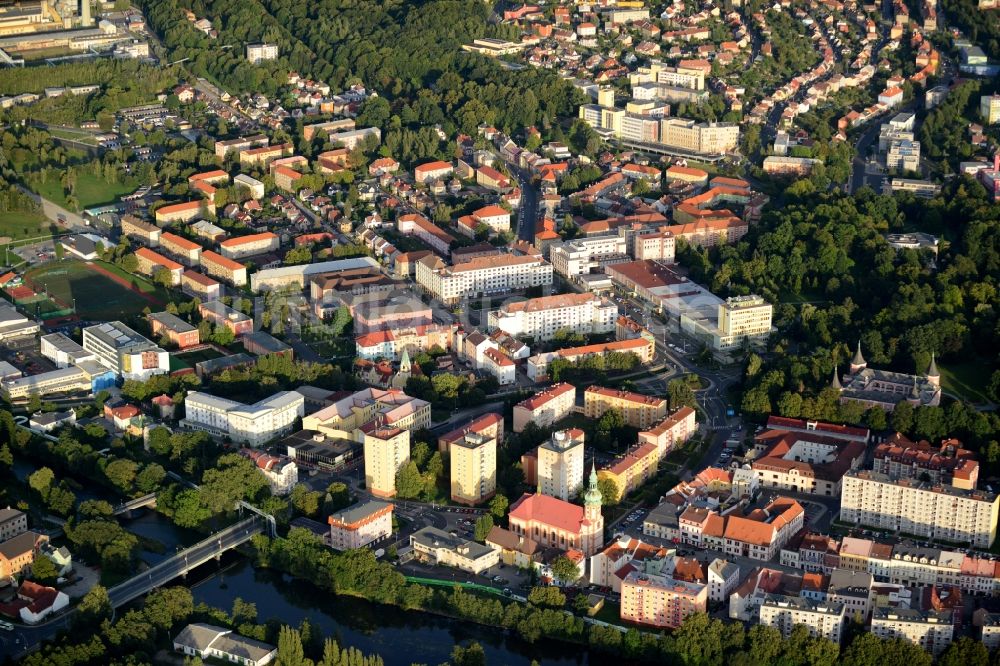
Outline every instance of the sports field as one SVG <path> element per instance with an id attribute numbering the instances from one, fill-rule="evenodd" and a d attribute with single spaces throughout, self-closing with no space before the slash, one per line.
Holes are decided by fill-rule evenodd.
<path id="1" fill-rule="evenodd" d="M 163 304 L 163 299 L 156 287 L 145 280 L 121 271 L 115 267 L 97 262 L 61 261 L 46 264 L 30 270 L 25 275 L 25 283 L 40 294 L 45 294 L 60 307 L 72 307 L 75 302 L 76 313 L 80 318 L 98 321 L 114 320 L 140 313 L 147 305 L 155 310 Z"/>

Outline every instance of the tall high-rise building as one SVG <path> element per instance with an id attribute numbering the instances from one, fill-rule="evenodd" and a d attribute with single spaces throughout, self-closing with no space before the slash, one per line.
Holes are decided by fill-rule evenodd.
<path id="1" fill-rule="evenodd" d="M 451 500 L 462 504 L 473 505 L 482 503 L 492 498 L 496 491 L 496 459 L 497 439 L 489 434 L 473 432 L 468 432 L 460 439 L 450 443 Z"/>
<path id="2" fill-rule="evenodd" d="M 410 461 L 410 434 L 406 429 L 378 427 L 364 434 L 364 458 L 366 487 L 374 496 L 386 498 L 396 496 L 396 474 Z"/>
<path id="3" fill-rule="evenodd" d="M 582 488 L 584 479 L 584 432 L 578 429 L 556 431 L 550 439 L 539 446 L 537 468 L 538 492 L 567 501 Z"/>

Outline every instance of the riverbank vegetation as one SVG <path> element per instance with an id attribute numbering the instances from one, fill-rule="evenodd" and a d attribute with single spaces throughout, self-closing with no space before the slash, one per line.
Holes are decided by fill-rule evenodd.
<path id="1" fill-rule="evenodd" d="M 379 655 L 366 655 L 353 647 L 342 646 L 333 638 L 324 636 L 306 620 L 296 629 L 275 619 L 260 623 L 256 605 L 237 598 L 230 613 L 201 603 L 195 604 L 190 590 L 182 587 L 161 588 L 150 593 L 141 606 L 117 614 L 113 614 L 105 587 L 96 586 L 83 598 L 74 615 L 71 629 L 22 660 L 23 666 L 143 666 L 154 663 L 164 663 L 164 654 L 172 651 L 172 639 L 189 623 L 203 622 L 230 629 L 241 635 L 275 645 L 277 649 L 276 662 L 279 666 L 382 666 L 384 660 Z M 476 662 L 454 660 L 456 655 L 461 658 L 468 653 L 475 655 L 477 644 L 453 651 L 453 663 L 457 666 Z M 184 664 L 201 666 L 203 660 L 185 658 Z"/>
<path id="2" fill-rule="evenodd" d="M 310 582 L 332 594 L 354 596 L 409 610 L 420 610 L 501 628 L 531 643 L 548 638 L 585 645 L 597 651 L 633 662 L 704 666 L 781 664 L 785 666 L 869 666 L 873 664 L 907 664 L 911 666 L 931 666 L 931 656 L 920 647 L 902 640 L 883 641 L 855 627 L 844 648 L 828 640 L 810 636 L 806 627 L 796 627 L 786 639 L 773 627 L 754 626 L 747 632 L 740 623 L 726 623 L 703 614 L 692 615 L 675 631 L 642 630 L 589 623 L 572 607 L 559 607 L 560 598 L 565 605 L 566 595 L 534 595 L 538 605 L 472 594 L 456 586 L 449 590 L 410 583 L 391 565 L 377 560 L 369 549 L 335 552 L 306 530 L 293 528 L 286 538 L 270 539 L 259 534 L 253 541 L 258 565 L 281 571 Z M 938 664 L 989 662 L 984 646 L 969 639 L 959 639 L 941 655 Z"/>

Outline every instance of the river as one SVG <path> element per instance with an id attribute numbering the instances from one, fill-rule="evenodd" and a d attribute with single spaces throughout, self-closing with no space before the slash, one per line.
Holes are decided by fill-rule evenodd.
<path id="1" fill-rule="evenodd" d="M 256 604 L 261 622 L 274 618 L 296 627 L 306 618 L 326 636 L 335 638 L 343 647 L 352 646 L 367 654 L 379 654 L 388 666 L 408 666 L 414 663 L 435 665 L 448 661 L 453 645 L 474 640 L 483 645 L 489 665 L 527 665 L 534 659 L 545 664 L 589 664 L 587 648 L 551 641 L 533 645 L 497 629 L 416 611 L 405 611 L 396 607 L 379 605 L 358 598 L 333 596 L 308 583 L 274 571 L 255 569 L 244 556 L 229 552 L 220 564 L 210 562 L 190 574 L 189 581 L 195 600 L 229 611 L 237 597 Z M 144 510 L 121 523 L 135 534 L 158 541 L 167 548 L 163 555 L 144 550 L 139 554 L 144 561 L 153 564 L 172 554 L 178 546 L 190 545 L 199 539 L 199 534 L 177 527 L 156 511 Z"/>
<path id="2" fill-rule="evenodd" d="M 247 559 L 235 553 L 228 553 L 220 564 L 212 562 L 193 572 L 189 578 L 195 600 L 229 611 L 237 597 L 256 604 L 261 622 L 274 618 L 296 627 L 306 618 L 327 636 L 335 638 L 342 647 L 353 646 L 367 654 L 379 654 L 387 666 L 409 666 L 413 663 L 435 665 L 448 661 L 453 645 L 474 640 L 482 644 L 489 665 L 528 665 L 534 659 L 543 664 L 589 664 L 588 650 L 584 647 L 544 639 L 536 644 L 530 644 L 501 630 L 421 612 L 380 605 L 352 597 L 337 597 L 318 589 L 312 584 L 270 570 L 256 570 Z M 198 533 L 177 527 L 156 511 L 143 509 L 121 520 L 123 527 L 135 534 L 164 545 L 163 554 L 144 549 L 139 554 L 142 561 L 152 565 L 172 555 L 178 548 L 191 545 L 201 539 Z M 76 490 L 78 498 L 117 500 L 101 487 Z M 24 481 L 36 466 L 17 458 L 14 467 L 15 475 Z"/>

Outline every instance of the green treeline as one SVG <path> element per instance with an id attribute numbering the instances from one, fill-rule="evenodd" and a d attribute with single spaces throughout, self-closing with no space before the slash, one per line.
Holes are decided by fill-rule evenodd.
<path id="1" fill-rule="evenodd" d="M 827 639 L 810 636 L 805 626 L 796 627 L 786 639 L 776 628 L 756 625 L 747 632 L 740 623 L 726 623 L 703 614 L 692 615 L 678 629 L 667 632 L 628 630 L 589 624 L 566 608 L 549 607 L 566 599 L 564 595 L 532 595 L 539 605 L 481 596 L 455 588 L 450 590 L 406 583 L 404 577 L 389 564 L 377 561 L 369 549 L 335 552 L 306 530 L 292 529 L 287 538 L 270 540 L 259 535 L 253 539 L 259 563 L 309 581 L 334 594 L 356 596 L 406 609 L 430 611 L 509 630 L 531 643 L 547 638 L 586 644 L 593 649 L 631 662 L 680 664 L 694 666 L 781 664 L 785 666 L 868 666 L 892 664 L 915 666 L 931 666 L 931 656 L 920 647 L 904 640 L 884 641 L 858 627 L 851 627 L 844 649 Z M 938 664 L 989 664 L 989 656 L 982 643 L 964 638 L 957 641 L 940 656 Z M 597 660 L 610 657 L 594 655 Z"/>
<path id="2" fill-rule="evenodd" d="M 185 19 L 180 1 L 143 2 L 151 27 L 161 36 L 173 59 L 191 58 L 184 64 L 196 75 L 210 78 L 234 92 L 261 92 L 273 96 L 283 87 L 289 70 L 329 83 L 334 91 L 359 81 L 380 94 L 368 104 L 359 121 L 386 130 L 385 144 L 397 156 L 431 157 L 440 149 L 432 126 L 439 123 L 449 136 L 457 129 L 470 134 L 483 121 L 504 129 L 552 123 L 558 115 L 571 115 L 582 96 L 553 72 L 531 69 L 511 73 L 489 59 L 462 51 L 461 45 L 483 36 L 511 37 L 506 26 L 487 25 L 489 6 L 477 0 L 435 0 L 424 3 L 328 0 L 312 3 L 289 2 L 285 0 L 205 0 L 189 6 L 196 15 L 210 17 L 221 36 L 213 41 L 198 31 Z M 255 66 L 248 63 L 242 52 L 243 43 L 263 39 L 279 45 L 281 58 Z M 219 50 L 220 43 L 234 45 L 230 50 Z"/>

